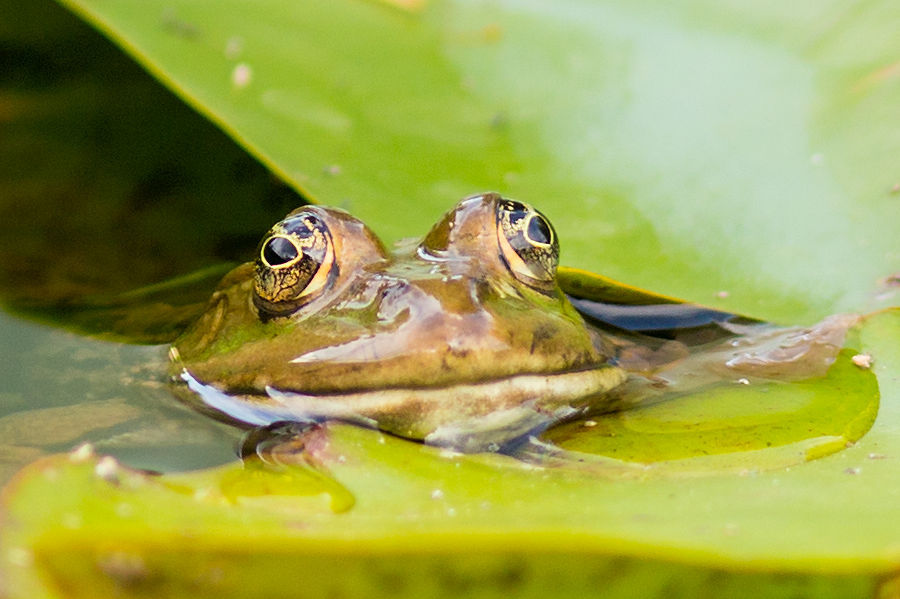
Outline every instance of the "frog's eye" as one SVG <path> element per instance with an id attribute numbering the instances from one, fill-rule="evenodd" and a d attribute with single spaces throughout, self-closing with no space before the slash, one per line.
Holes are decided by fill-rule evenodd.
<path id="1" fill-rule="evenodd" d="M 559 247 L 554 229 L 546 217 L 529 205 L 514 200 L 499 199 L 496 211 L 498 239 L 502 257 L 516 278 L 533 287 L 543 290 L 548 290 L 553 288 L 558 263 Z"/>
<path id="2" fill-rule="evenodd" d="M 334 253 L 328 228 L 315 214 L 301 213 L 278 223 L 263 240 L 259 247 L 256 263 L 255 292 L 255 302 L 258 308 L 273 315 L 280 315 L 293 312 L 313 297 L 329 283 L 334 267 Z"/>

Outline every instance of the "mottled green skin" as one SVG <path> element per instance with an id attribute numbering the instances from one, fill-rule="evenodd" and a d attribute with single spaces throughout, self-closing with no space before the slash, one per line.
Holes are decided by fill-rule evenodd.
<path id="1" fill-rule="evenodd" d="M 265 320 L 253 303 L 253 264 L 242 265 L 226 276 L 212 297 L 204 314 L 175 344 L 174 375 L 185 369 L 197 379 L 230 394 L 266 398 L 266 388 L 316 395 L 372 391 L 387 388 L 436 388 L 493 381 L 526 373 L 546 374 L 604 368 L 613 371 L 593 334 L 556 284 L 551 290 L 538 290 L 519 281 L 510 271 L 498 246 L 495 210 L 496 193 L 465 199 L 439 222 L 421 242 L 408 244 L 388 253 L 370 230 L 342 211 L 311 207 L 328 226 L 334 243 L 336 269 L 327 288 L 292 315 Z M 391 415 L 378 414 L 403 428 L 405 420 L 424 416 L 420 404 L 406 415 L 402 406 L 391 407 Z M 509 407 L 509 397 L 484 397 L 484 413 Z M 435 420 L 448 423 L 454 416 L 449 413 Z M 434 408 L 452 412 L 452 402 Z M 622 382 L 617 372 L 610 385 Z"/>

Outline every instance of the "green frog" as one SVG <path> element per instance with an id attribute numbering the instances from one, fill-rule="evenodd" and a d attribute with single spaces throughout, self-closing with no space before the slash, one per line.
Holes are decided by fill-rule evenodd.
<path id="1" fill-rule="evenodd" d="M 556 283 L 559 248 L 556 232 L 547 218 L 529 204 L 488 192 L 463 199 L 437 222 L 422 240 L 401 242 L 390 252 L 365 224 L 340 209 L 306 205 L 290 213 L 263 237 L 254 262 L 239 266 L 223 278 L 201 317 L 177 340 L 170 351 L 172 374 L 184 397 L 208 411 L 253 427 L 284 421 L 314 422 L 335 419 L 365 424 L 399 436 L 464 451 L 489 450 L 585 412 L 612 408 L 627 374 L 609 362 L 611 351 L 603 335 L 588 327 Z"/>

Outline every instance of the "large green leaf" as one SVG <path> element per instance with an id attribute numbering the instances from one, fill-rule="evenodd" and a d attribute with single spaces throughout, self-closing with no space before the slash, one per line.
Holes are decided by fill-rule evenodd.
<path id="1" fill-rule="evenodd" d="M 538 204 L 559 227 L 565 262 L 661 292 L 776 321 L 810 322 L 832 312 L 870 308 L 879 279 L 900 269 L 895 229 L 900 219 L 895 158 L 900 148 L 900 131 L 894 126 L 900 104 L 898 68 L 900 4 L 885 0 L 850 6 L 839 1 L 726 3 L 700 0 L 673 5 L 665 2 L 472 2 L 437 0 L 412 12 L 359 0 L 287 0 L 198 2 L 194 0 L 63 0 L 102 29 L 180 95 L 220 125 L 278 173 L 320 202 L 348 207 L 389 239 L 418 234 L 459 197 L 483 189 L 496 189 Z"/>
<path id="2" fill-rule="evenodd" d="M 737 475 L 711 472 L 687 478 L 681 473 L 649 468 L 640 476 L 623 478 L 607 464 L 589 468 L 577 461 L 541 467 L 494 455 L 467 456 L 449 453 L 348 425 L 331 425 L 307 435 L 298 466 L 275 460 L 268 470 L 255 461 L 197 473 L 151 477 L 80 452 L 41 461 L 24 470 L 4 494 L 0 559 L 14 597 L 145 596 L 290 597 L 301 587 L 308 596 L 485 596 L 573 597 L 599 592 L 608 597 L 736 596 L 809 597 L 869 597 L 882 585 L 882 597 L 890 597 L 900 565 L 897 542 L 900 537 L 900 470 L 895 466 L 900 453 L 900 397 L 896 383 L 883 393 L 882 414 L 868 435 L 843 452 L 791 468 Z M 888 379 L 900 370 L 900 313 L 895 311 L 869 319 L 859 332 L 863 349 L 875 357 L 875 373 Z"/>

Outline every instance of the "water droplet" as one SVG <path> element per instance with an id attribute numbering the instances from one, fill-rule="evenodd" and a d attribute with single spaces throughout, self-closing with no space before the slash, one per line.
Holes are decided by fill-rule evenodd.
<path id="1" fill-rule="evenodd" d="M 436 500 L 438 500 L 443 499 L 444 495 L 443 491 L 439 489 L 434 489 L 431 493 L 431 499 Z"/>

